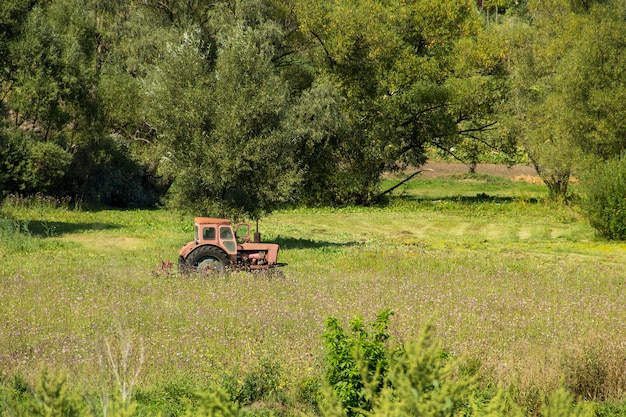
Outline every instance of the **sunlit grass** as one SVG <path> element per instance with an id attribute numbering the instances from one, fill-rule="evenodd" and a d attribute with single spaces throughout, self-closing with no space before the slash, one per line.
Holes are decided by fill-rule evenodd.
<path id="1" fill-rule="evenodd" d="M 433 320 L 435 332 L 450 353 L 479 359 L 484 373 L 504 383 L 552 388 L 561 382 L 567 357 L 594 345 L 613 352 L 626 352 L 625 244 L 600 240 L 573 208 L 556 207 L 526 199 L 418 200 L 408 195 L 386 207 L 280 211 L 260 221 L 263 240 L 281 242 L 280 261 L 289 263 L 282 279 L 239 273 L 213 279 L 181 275 L 166 262 L 175 263 L 179 247 L 193 236 L 193 216 L 164 211 L 78 211 L 61 208 L 3 207 L 3 214 L 18 222 L 27 222 L 34 245 L 23 249 L 0 244 L 0 323 L 0 376 L 19 373 L 32 380 L 42 365 L 70 370 L 75 383 L 91 391 L 98 387 L 103 339 L 113 337 L 120 327 L 133 334 L 135 343 L 144 345 L 145 358 L 138 386 L 145 387 L 181 377 L 199 383 L 219 379 L 232 370 L 250 368 L 266 357 L 280 363 L 286 386 L 297 387 L 300 381 L 321 376 L 323 320 L 332 315 L 345 323 L 358 314 L 371 321 L 381 309 L 392 308 L 391 332 L 399 341 L 413 340 L 427 320 Z"/>
<path id="2" fill-rule="evenodd" d="M 483 174 L 458 174 L 447 177 L 437 178 L 417 178 L 402 185 L 393 191 L 393 196 L 406 198 L 426 200 L 472 198 L 503 198 L 507 200 L 541 199 L 546 196 L 546 186 L 537 182 L 515 181 L 508 178 Z M 386 179 L 381 185 L 382 190 L 389 189 L 401 180 L 402 176 Z"/>

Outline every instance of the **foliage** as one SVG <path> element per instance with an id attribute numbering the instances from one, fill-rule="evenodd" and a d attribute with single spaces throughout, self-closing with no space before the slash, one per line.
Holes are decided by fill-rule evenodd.
<path id="1" fill-rule="evenodd" d="M 15 396 L 9 399 L 12 413 L 18 416 L 30 416 L 53 417 L 59 416 L 70 417 L 76 417 L 85 415 L 85 405 L 77 395 L 69 389 L 67 377 L 59 373 L 55 373 L 44 367 L 39 375 L 35 388 L 31 395 L 20 398 Z"/>
<path id="2" fill-rule="evenodd" d="M 136 382 L 144 362 L 144 349 L 142 344 L 138 347 L 133 345 L 132 335 L 120 328 L 115 338 L 107 339 L 104 340 L 100 359 L 100 366 L 108 371 L 109 375 L 118 391 L 116 396 L 123 404 L 128 405 L 132 404 L 132 399 L 134 392 Z"/>
<path id="3" fill-rule="evenodd" d="M 336 319 L 331 317 L 326 320 L 326 331 L 323 337 L 326 351 L 325 356 L 326 369 L 325 373 L 326 381 L 330 386 L 349 416 L 359 415 L 362 410 L 371 410 L 372 406 L 371 398 L 367 396 L 367 389 L 378 391 L 382 387 L 389 369 L 389 357 L 386 344 L 389 338 L 387 331 L 389 319 L 393 313 L 389 310 L 384 310 L 379 313 L 374 321 L 366 328 L 362 318 L 356 318 L 351 321 L 350 334 L 346 334 Z"/>
<path id="4" fill-rule="evenodd" d="M 179 205 L 194 208 L 196 212 L 235 217 L 241 216 L 257 218 L 291 199 L 292 191 L 299 178 L 296 163 L 293 156 L 293 139 L 282 132 L 281 124 L 289 105 L 289 88 L 275 61 L 284 35 L 281 26 L 265 16 L 262 1 L 237 2 L 236 11 L 220 5 L 211 13 L 209 24 L 218 31 L 212 34 L 215 40 L 215 57 L 205 50 L 202 34 L 198 27 L 188 27 L 177 44 L 168 44 L 165 56 L 150 75 L 147 91 L 151 98 L 150 122 L 171 149 L 170 158 L 176 164 L 177 178 L 173 190 L 174 201 Z"/>
<path id="5" fill-rule="evenodd" d="M 542 416 L 546 417 L 569 416 L 582 417 L 595 415 L 595 408 L 593 403 L 583 402 L 576 402 L 570 393 L 564 388 L 560 388 L 552 393 L 546 398 L 541 411 Z"/>
<path id="6" fill-rule="evenodd" d="M 624 398 L 623 386 L 626 381 L 626 361 L 622 355 L 598 342 L 591 342 L 582 348 L 564 354 L 564 385 L 571 392 L 584 400 L 605 403 L 618 402 Z"/>
<path id="7" fill-rule="evenodd" d="M 326 417 L 355 416 L 395 416 L 400 417 L 409 415 L 448 416 L 466 415 L 471 416 L 521 416 L 525 415 L 522 409 L 502 390 L 486 401 L 477 401 L 475 395 L 477 388 L 476 382 L 472 376 L 459 372 L 460 361 L 442 353 L 440 342 L 432 341 L 432 327 L 426 326 L 417 340 L 404 345 L 400 351 L 382 350 L 384 360 L 388 361 L 388 367 L 372 374 L 371 363 L 361 358 L 358 349 L 352 351 L 352 356 L 346 355 L 335 367 L 352 371 L 356 363 L 360 369 L 359 373 L 350 372 L 350 379 L 354 380 L 354 388 L 359 387 L 362 400 L 353 406 L 342 398 L 342 391 L 327 378 L 328 385 L 320 404 L 321 414 Z M 594 404 L 582 402 L 577 403 L 568 391 L 562 388 L 550 393 L 545 399 L 540 411 L 541 416 L 594 416 Z"/>
<path id="8" fill-rule="evenodd" d="M 507 124 L 510 134 L 516 135 L 548 188 L 552 199 L 564 199 L 568 197 L 569 177 L 577 170 L 584 168 L 589 154 L 605 159 L 620 154 L 624 148 L 624 120 L 614 116 L 623 112 L 623 97 L 626 86 L 623 74 L 624 63 L 622 53 L 626 44 L 623 28 L 623 1 L 613 2 L 586 2 L 582 4 L 566 1 L 544 2 L 529 2 L 529 15 L 527 20 L 510 19 L 501 26 L 511 47 L 509 65 L 511 93 L 507 104 L 511 118 Z"/>
<path id="9" fill-rule="evenodd" d="M 391 416 L 414 415 L 430 415 L 437 416 L 456 415 L 467 406 L 468 398 L 475 388 L 472 378 L 464 375 L 455 378 L 454 375 L 457 371 L 458 364 L 447 355 L 443 354 L 441 346 L 430 339 L 431 329 L 426 327 L 418 340 L 405 345 L 402 354 L 393 360 L 386 386 L 378 395 L 374 392 L 370 392 L 376 405 L 372 411 L 372 415 L 387 415 Z"/>
<path id="10" fill-rule="evenodd" d="M 294 156 L 299 162 L 298 167 L 302 177 L 300 185 L 295 192 L 297 201 L 309 206 L 329 205 L 349 201 L 350 185 L 351 180 L 343 169 L 341 144 L 344 137 L 349 134 L 349 121 L 347 105 L 337 84 L 328 77 L 318 77 L 308 89 L 302 92 L 289 111 L 283 124 L 284 131 L 295 140 Z"/>
<path id="11" fill-rule="evenodd" d="M 198 395 L 199 402 L 198 406 L 188 410 L 185 415 L 187 417 L 195 416 L 208 417 L 235 417 L 243 415 L 237 404 L 232 402 L 228 396 L 221 391 L 217 390 L 212 392 Z"/>
<path id="12" fill-rule="evenodd" d="M 0 195 L 4 197 L 12 193 L 19 193 L 32 194 L 41 193 L 51 195 L 58 192 L 57 188 L 69 167 L 71 162 L 71 155 L 54 142 L 40 142 L 30 133 L 19 131 L 0 130 L 0 157 L 2 161 L 0 165 Z"/>
<path id="13" fill-rule="evenodd" d="M 626 122 L 622 116 L 626 111 L 626 58 L 623 53 L 626 48 L 626 34 L 623 28 L 626 12 L 623 1 L 593 1 L 589 2 L 572 2 L 575 15 L 570 18 L 574 33 L 570 36 L 574 37 L 573 48 L 565 56 L 565 68 L 560 70 L 562 99 L 573 114 L 570 119 L 573 142 L 587 155 L 591 155 L 605 160 L 618 156 L 626 150 Z"/>
<path id="14" fill-rule="evenodd" d="M 38 246 L 36 241 L 32 237 L 28 226 L 28 222 L 20 222 L 0 215 L 0 238 L 4 247 L 12 251 L 18 252 L 29 251 L 33 250 Z"/>
<path id="15" fill-rule="evenodd" d="M 0 170 L 0 181 L 3 193 L 21 193 L 26 194 L 45 193 L 59 197 L 70 196 L 83 199 L 93 203 L 123 206 L 154 206 L 163 191 L 148 168 L 136 156 L 124 151 L 106 130 L 106 124 L 102 115 L 108 103 L 99 89 L 108 84 L 99 82 L 103 61 L 99 54 L 105 49 L 98 43 L 103 39 L 98 32 L 101 21 L 94 16 L 95 4 L 85 5 L 74 0 L 65 0 L 54 2 L 9 3 L 8 15 L 24 13 L 10 21 L 14 26 L 5 28 L 12 42 L 7 45 L 7 61 L 2 69 L 11 69 L 6 77 L 0 78 L 2 88 L 0 96 L 0 138 L 4 163 Z"/>
<path id="16" fill-rule="evenodd" d="M 325 334 L 327 350 L 326 356 L 329 367 L 326 380 L 329 386 L 320 405 L 322 415 L 327 416 L 353 415 L 378 416 L 435 415 L 440 416 L 455 415 L 467 408 L 469 399 L 476 387 L 470 376 L 453 377 L 457 372 L 458 363 L 442 353 L 441 346 L 431 340 L 432 329 L 427 325 L 417 341 L 406 344 L 398 350 L 393 350 L 383 344 L 389 336 L 384 332 L 388 323 L 389 311 L 382 311 L 372 326 L 376 333 L 365 333 L 360 319 L 353 320 L 353 338 L 347 338 L 332 318 L 326 321 L 331 331 Z"/>
<path id="17" fill-rule="evenodd" d="M 278 364 L 269 359 L 261 359 L 254 369 L 243 373 L 236 369 L 234 372 L 225 374 L 221 385 L 230 398 L 237 403 L 243 406 L 248 406 L 256 402 L 264 401 L 269 402 L 276 399 L 278 392 L 281 378 Z"/>
<path id="18" fill-rule="evenodd" d="M 72 162 L 61 184 L 64 195 L 74 196 L 83 202 L 109 206 L 139 208 L 137 207 L 152 208 L 159 204 L 164 191 L 169 187 L 168 180 L 157 173 L 154 168 L 140 162 L 135 159 L 126 143 L 113 136 L 94 139 L 74 153 Z"/>
<path id="19" fill-rule="evenodd" d="M 378 196 L 377 185 L 383 172 L 410 165 L 419 166 L 425 162 L 425 147 L 433 145 L 449 149 L 464 137 L 468 140 L 476 138 L 493 123 L 488 114 L 499 93 L 493 82 L 485 77 L 483 85 L 492 84 L 491 88 L 475 88 L 477 69 L 468 67 L 457 71 L 458 54 L 454 53 L 457 43 L 462 39 L 475 35 L 479 25 L 473 2 L 459 0 L 442 2 L 390 2 L 362 1 L 345 4 L 297 2 L 296 9 L 304 31 L 315 45 L 315 63 L 323 77 L 330 77 L 346 101 L 344 117 L 348 123 L 335 143 L 333 170 L 337 172 L 329 190 L 334 193 L 334 201 L 346 204 L 369 204 Z"/>
<path id="20" fill-rule="evenodd" d="M 1 158 L 0 167 L 0 191 L 3 197 L 11 193 L 18 193 L 25 190 L 31 191 L 32 188 L 34 171 L 30 159 L 31 154 L 30 150 L 32 145 L 28 135 L 23 134 L 19 132 L 10 132 L 0 129 L 0 154 Z"/>
<path id="21" fill-rule="evenodd" d="M 582 205 L 588 219 L 592 226 L 603 236 L 609 239 L 626 240 L 626 194 L 626 156 L 622 156 L 599 164 L 594 168 L 587 172 L 582 183 L 583 200 Z"/>
<path id="22" fill-rule="evenodd" d="M 590 155 L 606 160 L 624 151 L 625 112 L 623 0 L 592 1 L 434 0 L 399 1 L 207 0 L 180 3 L 175 1 L 9 0 L 0 5 L 0 185 L 2 193 L 68 195 L 91 203 L 129 207 L 154 207 L 165 195 L 173 206 L 216 215 L 256 218 L 288 205 L 369 205 L 380 200 L 379 184 L 384 174 L 426 162 L 429 147 L 467 164 L 473 172 L 478 162 L 493 154 L 509 164 L 521 144 L 547 186 L 550 198 L 567 198 L 570 177 L 586 165 Z"/>

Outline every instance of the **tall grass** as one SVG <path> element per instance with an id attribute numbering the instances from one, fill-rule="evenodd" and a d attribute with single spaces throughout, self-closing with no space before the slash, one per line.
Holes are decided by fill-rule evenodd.
<path id="1" fill-rule="evenodd" d="M 323 321 L 330 315 L 345 323 L 357 315 L 371 321 L 380 310 L 391 309 L 395 312 L 389 328 L 391 336 L 403 342 L 415 340 L 426 321 L 433 322 L 435 335 L 450 355 L 472 359 L 485 382 L 514 386 L 520 398 L 532 405 L 534 392 L 553 390 L 563 382 L 582 396 L 608 401 L 623 401 L 626 344 L 625 244 L 599 240 L 573 209 L 552 207 L 525 199 L 460 199 L 451 197 L 444 200 L 397 199 L 390 207 L 280 211 L 261 221 L 263 239 L 281 242 L 280 260 L 288 264 L 281 279 L 239 272 L 215 279 L 180 275 L 168 265 L 176 260 L 178 248 L 192 236 L 193 217 L 168 211 L 95 211 L 5 206 L 2 211 L 16 222 L 47 222 L 55 233 L 33 232 L 27 238 L 36 242 L 33 250 L 19 251 L 1 242 L 0 275 L 0 381 L 10 381 L 16 374 L 32 384 L 43 365 L 68 372 L 75 387 L 86 392 L 101 391 L 101 360 L 104 340 L 115 340 L 121 329 L 133 337 L 132 346 L 142 346 L 141 369 L 132 385 L 140 396 L 173 380 L 200 387 L 212 382 L 238 390 L 248 374 L 259 373 L 260 362 L 279 372 L 281 382 L 272 388 L 295 407 L 304 386 L 321 377 Z M 130 370 L 139 363 L 127 362 Z"/>

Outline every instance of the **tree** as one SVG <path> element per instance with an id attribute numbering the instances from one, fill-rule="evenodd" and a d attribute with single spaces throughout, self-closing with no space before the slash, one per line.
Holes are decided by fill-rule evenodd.
<path id="1" fill-rule="evenodd" d="M 3 111 L 4 103 L 7 93 L 11 89 L 15 71 L 14 55 L 20 55 L 14 46 L 16 41 L 19 37 L 21 29 L 28 14 L 31 8 L 35 6 L 35 2 L 27 0 L 7 0 L 0 3 L 0 111 Z M 0 115 L 3 120 L 5 115 L 0 112 Z"/>
<path id="2" fill-rule="evenodd" d="M 618 115 L 624 111 L 624 59 L 623 2 L 575 2 L 557 0 L 550 2 L 529 2 L 531 21 L 525 22 L 510 21 L 506 23 L 511 46 L 510 65 L 511 94 L 509 102 L 511 112 L 510 127 L 517 135 L 540 176 L 548 187 L 550 197 L 554 199 L 566 199 L 570 176 L 577 169 L 584 168 L 586 156 L 596 155 L 602 158 L 618 154 L 624 149 L 624 121 Z"/>
<path id="3" fill-rule="evenodd" d="M 0 47 L 3 53 L 0 59 L 0 113 L 4 125 L 3 140 L 14 143 L 16 138 L 21 138 L 21 161 L 14 161 L 17 154 L 8 147 L 4 150 L 14 156 L 5 160 L 4 193 L 48 193 L 60 196 L 70 196 L 96 203 L 123 205 L 154 205 L 158 198 L 159 187 L 148 167 L 135 159 L 129 146 L 133 137 L 142 136 L 144 126 L 139 109 L 144 106 L 122 105 L 132 102 L 139 90 L 128 69 L 133 64 L 118 58 L 138 55 L 124 50 L 124 22 L 134 5 L 114 0 L 68 0 L 28 2 L 14 0 L 0 5 L 0 16 L 8 18 L 0 23 L 0 37 L 8 41 Z"/>
<path id="4" fill-rule="evenodd" d="M 11 91 L 8 102 L 13 111 L 15 126 L 36 131 L 43 141 L 55 141 L 63 146 L 72 140 L 67 137 L 65 128 L 71 123 L 75 131 L 91 127 L 95 111 L 92 90 L 94 83 L 94 55 L 95 26 L 88 13 L 73 0 L 66 0 L 54 3 L 47 7 L 40 6 L 33 8 L 24 24 L 23 33 L 15 47 L 20 51 L 20 58 L 14 58 L 16 69 L 14 77 L 15 86 Z"/>
<path id="5" fill-rule="evenodd" d="M 203 36 L 198 26 L 191 26 L 181 37 L 181 43 L 168 45 L 167 54 L 151 75 L 148 92 L 152 98 L 151 123 L 172 150 L 171 159 L 177 167 L 178 174 L 174 187 L 174 197 L 178 203 L 201 212 L 224 216 L 257 218 L 291 198 L 293 189 L 299 178 L 295 161 L 293 140 L 282 130 L 282 121 L 290 105 L 288 85 L 276 64 L 277 48 L 284 38 L 282 28 L 263 13 L 269 13 L 264 2 L 251 0 L 216 6 L 210 17 L 209 27 L 216 28 L 215 60 L 206 53 L 202 43 Z"/>
<path id="6" fill-rule="evenodd" d="M 348 110 L 346 106 L 346 101 L 342 96 L 338 86 L 327 77 L 319 76 L 314 82 L 312 86 L 295 99 L 282 125 L 286 135 L 292 138 L 295 145 L 295 159 L 298 163 L 298 170 L 303 178 L 296 191 L 296 197 L 297 201 L 307 205 L 314 206 L 329 204 L 348 196 L 346 173 L 341 171 L 342 152 L 341 143 L 342 139 L 350 135 L 349 131 Z"/>
<path id="7" fill-rule="evenodd" d="M 93 57 L 94 28 L 88 14 L 72 0 L 64 0 L 49 5 L 36 2 L 8 2 L 8 12 L 3 2 L 3 13 L 9 18 L 3 26 L 3 36 L 8 42 L 2 48 L 5 53 L 1 68 L 10 74 L 2 78 L 2 112 L 7 118 L 3 137 L 7 146 L 4 150 L 13 156 L 17 155 L 12 149 L 19 137 L 21 160 L 6 157 L 4 171 L 12 179 L 4 184 L 4 192 L 65 194 L 61 183 L 70 166 L 75 141 L 92 128 L 95 116 Z"/>
<path id="8" fill-rule="evenodd" d="M 626 31 L 623 26 L 626 19 L 626 9 L 624 1 L 611 1 L 607 2 L 583 2 L 579 5 L 580 13 L 575 16 L 575 46 L 566 57 L 570 70 L 562 71 L 563 99 L 572 110 L 573 116 L 569 121 L 572 125 L 574 143 L 586 154 L 590 154 L 604 160 L 618 156 L 626 150 L 626 120 L 623 116 L 626 112 Z"/>
<path id="9" fill-rule="evenodd" d="M 383 172 L 402 168 L 408 164 L 419 166 L 426 161 L 426 148 L 433 145 L 448 149 L 465 137 L 472 139 L 493 126 L 494 120 L 488 115 L 493 89 L 472 90 L 476 73 L 468 73 L 467 68 L 457 72 L 457 44 L 463 38 L 475 35 L 481 26 L 474 1 L 450 0 L 445 2 L 424 0 L 405 2 L 399 1 L 383 2 L 371 0 L 367 1 L 332 3 L 297 2 L 296 9 L 303 29 L 318 46 L 316 64 L 321 75 L 330 79 L 346 100 L 345 117 L 349 124 L 337 141 L 336 170 L 346 174 L 342 185 L 343 193 L 336 193 L 331 199 L 343 203 L 371 203 L 379 194 L 378 185 Z"/>

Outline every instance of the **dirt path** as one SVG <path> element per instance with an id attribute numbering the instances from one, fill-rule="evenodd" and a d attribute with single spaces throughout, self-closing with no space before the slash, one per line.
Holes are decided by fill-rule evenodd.
<path id="1" fill-rule="evenodd" d="M 501 176 L 507 177 L 517 181 L 538 182 L 542 181 L 538 177 L 534 168 L 526 165 L 515 165 L 510 167 L 500 164 L 479 164 L 476 169 L 477 173 Z M 432 178 L 443 177 L 458 174 L 464 174 L 469 172 L 468 166 L 460 163 L 430 162 L 421 167 L 424 171 L 418 175 L 423 178 Z"/>

